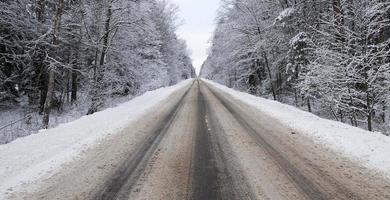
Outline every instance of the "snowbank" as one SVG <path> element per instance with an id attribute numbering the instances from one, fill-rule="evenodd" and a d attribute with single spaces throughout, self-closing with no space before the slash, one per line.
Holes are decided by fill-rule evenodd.
<path id="1" fill-rule="evenodd" d="M 85 116 L 75 121 L 65 124 L 60 125 L 55 128 L 41 131 L 37 134 L 18 139 L 8 144 L 0 146 L 0 200 L 7 191 L 11 191 L 20 186 L 38 179 L 44 175 L 53 173 L 63 164 L 74 159 L 85 150 L 97 143 L 102 139 L 110 135 L 117 133 L 122 129 L 130 122 L 142 116 L 143 113 L 157 105 L 168 98 L 174 92 L 189 85 L 194 80 L 189 80 L 181 82 L 177 85 L 148 92 L 126 103 L 120 105 L 114 108 L 110 108 L 92 115 Z"/>
<path id="2" fill-rule="evenodd" d="M 207 83 L 241 101 L 256 108 L 265 114 L 280 121 L 280 122 L 297 132 L 305 135 L 312 139 L 317 143 L 323 144 L 335 151 L 339 152 L 343 155 L 361 163 L 364 166 L 382 173 L 390 179 L 390 158 L 389 154 L 390 150 L 390 137 L 384 135 L 379 133 L 374 133 L 339 122 L 334 121 L 321 118 L 313 114 L 301 110 L 292 106 L 254 96 L 246 93 L 236 91 L 219 84 L 207 80 L 203 80 Z"/>

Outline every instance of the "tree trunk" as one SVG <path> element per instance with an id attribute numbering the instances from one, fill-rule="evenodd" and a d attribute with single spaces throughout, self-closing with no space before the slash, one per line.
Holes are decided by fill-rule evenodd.
<path id="1" fill-rule="evenodd" d="M 52 100 L 54 91 L 55 77 L 54 69 L 50 69 L 49 72 L 49 77 L 47 93 L 43 111 L 43 128 L 46 129 L 47 129 L 49 125 L 49 121 L 51 108 Z"/>
<path id="2" fill-rule="evenodd" d="M 368 115 L 367 120 L 368 125 L 368 129 L 369 131 L 373 131 L 372 124 L 372 113 L 371 111 Z"/>
<path id="3" fill-rule="evenodd" d="M 110 32 L 110 25 L 112 14 L 112 1 L 111 1 L 107 9 L 106 19 L 105 23 L 105 27 L 104 30 L 105 30 L 102 44 L 102 48 L 99 60 L 99 64 L 95 72 L 95 77 L 92 92 L 92 102 L 87 114 L 88 115 L 92 114 L 98 111 L 99 107 L 103 104 L 101 98 L 102 82 L 104 74 L 104 66 L 105 58 L 107 51 Z"/>
<path id="4" fill-rule="evenodd" d="M 342 23 L 343 21 L 343 17 L 341 7 L 341 1 L 339 0 L 332 0 L 332 6 L 334 14 L 335 19 L 337 24 L 340 25 L 344 24 Z"/>
<path id="5" fill-rule="evenodd" d="M 52 102 L 54 94 L 55 76 L 55 64 L 53 64 L 49 69 L 49 77 L 47 93 L 43 111 L 43 129 L 47 129 L 49 125 L 50 114 Z M 53 36 L 52 43 L 53 47 L 54 45 L 54 49 L 52 51 L 53 53 L 56 52 L 56 49 L 59 42 L 58 37 L 59 37 L 60 25 L 63 10 L 64 4 L 64 0 L 58 0 L 57 6 L 53 22 L 53 31 L 52 38 Z"/>
<path id="6" fill-rule="evenodd" d="M 47 93 L 47 89 L 48 83 L 47 85 L 48 79 L 48 77 L 45 69 L 43 69 L 43 66 L 41 66 L 39 78 L 38 77 L 39 83 L 40 96 L 39 107 L 39 114 L 43 114 L 45 102 L 46 102 Z"/>
<path id="7" fill-rule="evenodd" d="M 71 74 L 71 70 L 66 70 L 65 73 L 65 75 L 63 76 L 65 80 L 64 81 L 64 85 L 62 89 L 62 93 L 61 96 L 62 96 L 61 100 L 61 104 L 63 104 L 65 102 L 70 102 L 70 97 L 69 99 L 70 91 Z"/>
<path id="8" fill-rule="evenodd" d="M 358 127 L 358 123 L 357 118 L 355 112 L 353 112 L 352 119 L 352 123 L 353 121 L 352 125 L 356 127 Z"/>
<path id="9" fill-rule="evenodd" d="M 71 79 L 71 104 L 74 104 L 77 100 L 78 82 L 77 84 L 78 77 L 77 72 L 74 70 L 72 70 Z"/>
<path id="10" fill-rule="evenodd" d="M 44 1 L 46 0 L 36 0 L 36 4 L 35 11 L 37 19 L 39 22 L 43 22 L 44 20 L 44 13 L 45 3 Z"/>
<path id="11" fill-rule="evenodd" d="M 308 111 L 311 112 L 312 112 L 310 99 L 308 97 L 307 99 L 307 103 Z"/>
<path id="12" fill-rule="evenodd" d="M 284 90 L 283 89 L 283 81 L 281 69 L 279 67 L 277 75 L 276 88 L 278 88 L 277 93 L 276 91 L 276 95 L 281 96 L 279 95 L 283 95 Z"/>
<path id="13" fill-rule="evenodd" d="M 265 51 L 263 51 L 263 55 L 265 63 L 268 73 L 270 81 L 272 96 L 273 94 L 273 99 L 276 100 L 277 100 L 276 94 L 272 78 L 272 74 L 270 69 L 268 60 L 267 55 Z"/>
<path id="14" fill-rule="evenodd" d="M 39 56 L 35 59 L 39 60 L 37 64 L 36 65 L 36 74 L 38 74 L 37 80 L 39 87 L 38 87 L 40 95 L 39 104 L 39 114 L 43 114 L 44 110 L 44 106 L 46 101 L 47 91 L 47 72 L 44 65 L 44 59 L 45 59 L 43 54 L 40 50 L 39 52 Z M 36 19 L 37 17 L 38 22 L 43 23 L 44 21 L 45 0 L 36 0 L 35 9 Z M 41 26 L 37 26 L 38 30 Z M 41 47 L 42 49 L 41 50 L 43 51 L 43 47 Z"/>
<path id="15" fill-rule="evenodd" d="M 256 95 L 257 93 L 257 86 L 256 75 L 253 73 L 252 72 L 249 76 L 249 81 L 248 79 L 249 85 L 249 93 L 253 95 Z"/>
<path id="16" fill-rule="evenodd" d="M 386 103 L 383 103 L 382 108 L 381 118 L 383 123 L 386 123 Z"/>
<path id="17" fill-rule="evenodd" d="M 251 71 L 249 75 L 249 81 L 248 79 L 249 85 L 249 93 L 253 95 L 258 95 L 258 87 L 259 83 L 257 72 L 258 65 L 257 67 L 256 62 L 253 62 L 250 69 Z"/>
<path id="18" fill-rule="evenodd" d="M 75 54 L 75 60 L 72 65 L 71 76 L 71 97 L 71 102 L 72 106 L 77 100 L 78 84 L 78 74 L 79 66 L 78 66 L 80 55 L 80 49 L 81 37 L 78 44 L 77 45 L 77 49 L 76 47 L 77 52 Z M 80 29 L 80 35 L 82 34 Z"/>
<path id="19" fill-rule="evenodd" d="M 339 111 L 340 115 L 340 122 L 344 123 L 344 115 L 342 111 Z"/>
<path id="20" fill-rule="evenodd" d="M 372 116 L 373 118 L 372 113 L 373 115 L 371 107 L 372 106 L 371 99 L 371 98 L 368 92 L 366 92 L 367 96 L 366 94 L 366 98 L 367 114 L 367 125 L 368 125 L 367 127 L 369 131 L 372 131 L 373 130 L 372 125 Z"/>
<path id="21" fill-rule="evenodd" d="M 344 25 L 344 18 L 341 7 L 341 1 L 339 0 L 332 0 L 332 4 L 333 12 L 335 20 L 335 24 L 338 30 L 338 34 L 337 32 L 336 35 L 335 34 L 337 40 L 341 42 L 345 42 L 345 39 L 343 35 L 343 30 L 342 26 Z"/>

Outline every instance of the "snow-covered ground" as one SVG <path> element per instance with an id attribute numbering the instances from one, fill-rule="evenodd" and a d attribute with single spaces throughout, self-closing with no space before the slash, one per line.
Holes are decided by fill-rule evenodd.
<path id="1" fill-rule="evenodd" d="M 12 126 L 8 126 L 5 128 L 0 130 L 0 145 L 8 143 L 18 138 L 27 136 L 38 132 L 42 126 L 42 116 L 38 113 L 37 109 L 31 109 L 25 96 L 20 99 L 21 103 L 15 108 L 0 111 L 0 127 L 11 123 L 12 122 L 19 121 Z M 52 128 L 62 124 L 71 122 L 80 118 L 86 114 L 91 103 L 89 93 L 91 92 L 81 90 L 78 94 L 77 102 L 73 105 L 69 102 L 65 102 L 61 110 L 56 109 L 52 109 L 50 117 L 49 127 Z M 102 110 L 115 107 L 134 98 L 143 94 L 148 91 L 155 90 L 155 88 L 159 88 L 157 83 L 152 82 L 148 85 L 143 86 L 139 89 L 138 93 L 120 97 L 116 96 L 112 97 L 109 95 L 102 106 Z M 26 117 L 28 115 L 32 117 L 28 121 Z"/>
<path id="2" fill-rule="evenodd" d="M 303 134 L 314 140 L 316 142 L 324 145 L 335 151 L 340 153 L 344 156 L 350 158 L 355 161 L 359 162 L 364 166 L 382 173 L 388 178 L 390 178 L 390 158 L 389 154 L 390 150 L 390 137 L 384 135 L 380 133 L 371 132 L 345 124 L 340 122 L 324 119 L 310 113 L 288 105 L 258 97 L 242 92 L 236 91 L 225 86 L 207 80 L 203 80 L 235 98 L 240 100 L 258 109 L 265 114 L 279 121 L 298 133 Z"/>
<path id="3" fill-rule="evenodd" d="M 114 108 L 110 108 L 92 115 L 85 116 L 75 121 L 66 124 L 62 124 L 54 128 L 47 130 L 43 130 L 36 134 L 18 139 L 8 144 L 0 146 L 0 199 L 2 199 L 6 193 L 16 189 L 26 183 L 32 182 L 47 174 L 53 174 L 63 164 L 74 159 L 85 150 L 98 143 L 102 139 L 113 134 L 117 133 L 129 123 L 141 117 L 142 114 L 156 106 L 161 102 L 168 99 L 170 95 L 179 90 L 188 86 L 194 80 L 186 80 L 174 86 L 160 89 L 149 92 L 130 101 L 122 104 Z"/>

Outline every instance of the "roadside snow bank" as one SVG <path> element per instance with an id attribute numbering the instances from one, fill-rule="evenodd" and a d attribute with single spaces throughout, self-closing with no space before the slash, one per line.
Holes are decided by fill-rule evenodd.
<path id="1" fill-rule="evenodd" d="M 139 118 L 148 110 L 168 99 L 171 94 L 178 90 L 188 86 L 194 80 L 186 80 L 174 86 L 160 89 L 146 93 L 114 108 L 110 108 L 92 115 L 85 116 L 75 121 L 66 124 L 62 124 L 55 128 L 47 130 L 42 130 L 37 134 L 18 139 L 8 144 L 0 146 L 0 199 L 3 199 L 7 192 L 11 192 L 24 184 L 33 182 L 44 175 L 52 174 L 63 164 L 74 159 L 84 151 L 98 142 L 102 139 L 110 135 L 117 133 L 132 121 Z"/>
<path id="2" fill-rule="evenodd" d="M 359 162 L 364 166 L 383 173 L 388 178 L 390 178 L 390 158 L 389 154 L 390 150 L 390 137 L 378 133 L 374 133 L 339 122 L 321 118 L 313 114 L 306 112 L 294 107 L 274 101 L 254 96 L 243 92 L 239 92 L 208 80 L 203 80 L 207 83 L 241 101 L 256 108 L 265 114 L 279 121 L 296 132 L 303 134 L 311 138 L 317 143 L 323 144 L 333 150 L 339 152 L 343 155 Z"/>

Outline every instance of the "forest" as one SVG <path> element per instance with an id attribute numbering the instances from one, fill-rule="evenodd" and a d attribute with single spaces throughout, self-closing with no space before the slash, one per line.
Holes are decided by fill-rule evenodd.
<path id="1" fill-rule="evenodd" d="M 389 135 L 390 127 L 389 123 L 390 79 L 390 2 L 386 0 L 225 0 L 218 14 L 217 26 L 212 39 L 212 43 L 207 60 L 202 67 L 201 76 L 231 87 L 259 96 L 290 104 L 325 117 L 343 122 L 372 131 L 380 131 Z"/>
<path id="2" fill-rule="evenodd" d="M 196 76 L 184 41 L 178 38 L 175 32 L 178 26 L 176 14 L 177 7 L 169 2 L 154 0 L 0 0 L 0 75 L 0 121 L 2 125 L 18 117 L 34 114 L 37 128 L 47 128 L 58 123 L 50 120 L 51 115 L 58 117 L 65 116 L 71 112 L 78 117 L 87 114 L 92 114 L 111 105 L 111 101 L 125 97 L 133 97 L 147 91 L 161 87 L 173 85 L 182 80 Z"/>

